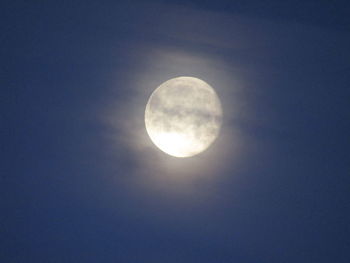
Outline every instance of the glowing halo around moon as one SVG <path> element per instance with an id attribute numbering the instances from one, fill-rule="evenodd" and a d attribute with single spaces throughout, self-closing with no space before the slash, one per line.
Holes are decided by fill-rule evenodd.
<path id="1" fill-rule="evenodd" d="M 178 77 L 169 80 L 161 84 L 151 95 L 146 106 L 145 113 L 145 124 L 147 132 L 152 141 L 159 149 L 168 154 L 177 157 L 190 157 L 199 154 L 208 148 L 215 140 L 218 136 L 222 121 L 222 109 L 220 101 L 214 89 L 207 83 L 197 78 L 191 77 Z"/>

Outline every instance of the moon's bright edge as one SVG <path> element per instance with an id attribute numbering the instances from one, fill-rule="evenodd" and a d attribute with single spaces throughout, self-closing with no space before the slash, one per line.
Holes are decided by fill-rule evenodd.
<path id="1" fill-rule="evenodd" d="M 199 154 L 208 148 L 218 136 L 222 121 L 222 109 L 220 101 L 214 89 L 207 83 L 197 78 L 191 77 L 178 77 L 169 80 L 160 85 L 151 95 L 146 106 L 145 115 L 145 124 L 147 132 L 153 142 L 159 149 L 168 154 L 177 157 L 190 157 Z"/>

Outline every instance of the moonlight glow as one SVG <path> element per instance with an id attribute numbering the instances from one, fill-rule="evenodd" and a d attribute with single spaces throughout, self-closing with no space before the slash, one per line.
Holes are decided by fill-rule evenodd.
<path id="1" fill-rule="evenodd" d="M 153 92 L 148 101 L 145 112 L 145 123 L 148 134 L 155 145 L 163 151 L 170 155 L 177 157 L 188 157 L 193 156 L 205 150 L 211 145 L 218 135 L 221 126 L 222 112 L 221 105 L 218 97 L 212 87 L 205 82 L 197 78 L 191 77 L 178 77 L 166 81 Z"/>

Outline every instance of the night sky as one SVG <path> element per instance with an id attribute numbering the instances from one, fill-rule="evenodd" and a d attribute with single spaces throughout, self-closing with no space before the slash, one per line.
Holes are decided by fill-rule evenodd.
<path id="1" fill-rule="evenodd" d="M 184 1 L 87 1 L 2 1 L 0 5 L 0 136 L 0 262 L 31 262 L 205 263 L 297 263 L 350 262 L 350 5 L 345 1 Z M 165 81 L 178 76 L 192 76 L 204 80 L 215 89 L 222 103 L 223 125 L 218 138 L 208 150 L 191 158 L 176 158 L 163 153 L 150 140 L 144 127 L 144 112 L 147 101 L 153 90 Z"/>

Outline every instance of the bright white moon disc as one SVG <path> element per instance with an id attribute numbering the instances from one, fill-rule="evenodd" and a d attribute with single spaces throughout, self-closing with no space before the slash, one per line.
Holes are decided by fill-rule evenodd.
<path id="1" fill-rule="evenodd" d="M 207 149 L 217 137 L 221 126 L 222 116 L 222 108 L 218 97 L 212 87 L 205 82 L 197 78 L 191 77 L 178 77 L 169 80 L 160 85 L 151 95 L 146 106 L 145 115 L 145 123 L 147 132 L 154 144 L 161 150 L 170 155 L 177 157 L 191 157 Z"/>

